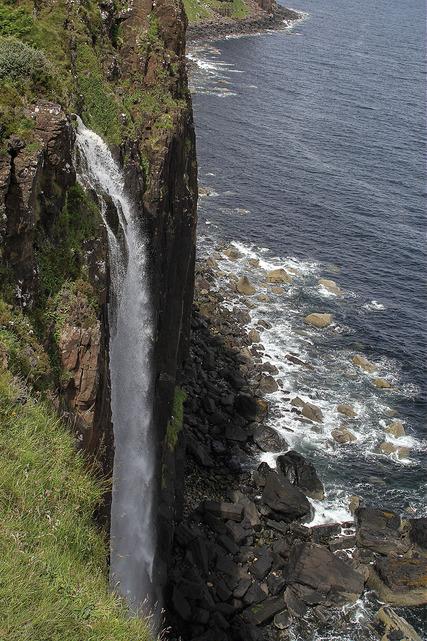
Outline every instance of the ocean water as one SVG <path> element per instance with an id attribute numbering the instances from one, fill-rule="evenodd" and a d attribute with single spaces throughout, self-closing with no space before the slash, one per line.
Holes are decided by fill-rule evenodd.
<path id="1" fill-rule="evenodd" d="M 427 409 L 426 368 L 427 359 L 426 210 L 425 160 L 426 126 L 424 108 L 425 76 L 425 7 L 418 1 L 403 3 L 394 0 L 348 3 L 337 0 L 302 0 L 292 8 L 306 12 L 305 18 L 284 32 L 234 38 L 192 47 L 189 52 L 198 149 L 201 196 L 199 203 L 199 252 L 206 253 L 220 241 L 233 242 L 240 252 L 238 261 L 220 260 L 224 280 L 246 273 L 261 294 L 268 292 L 267 302 L 252 298 L 251 325 L 256 326 L 259 319 L 269 320 L 273 328 L 261 333 L 266 359 L 277 366 L 283 387 L 271 397 L 270 423 L 284 436 L 289 445 L 307 455 L 314 462 L 326 488 L 326 501 L 316 504 L 315 523 L 348 519 L 348 500 L 356 493 L 368 504 L 386 507 L 408 515 L 427 515 L 426 493 Z M 288 400 L 296 395 L 321 407 L 325 421 L 318 427 L 296 420 Z M 294 278 L 280 294 L 264 288 L 265 270 L 277 267 L 287 268 Z M 334 323 L 324 331 L 310 329 L 302 322 L 305 314 L 316 311 L 333 313 Z M 345 421 L 357 439 L 352 445 L 339 446 L 330 432 Z M 383 440 L 409 448 L 404 457 L 379 454 L 376 449 Z M 366 374 L 351 363 L 354 354 L 363 354 L 378 367 L 375 374 Z M 395 440 L 386 431 L 392 413 L 404 423 L 406 436 Z M 420 633 L 427 634 L 424 611 L 405 612 Z M 344 295 L 336 297 L 318 284 L 320 277 L 336 280 Z M 352 404 L 358 416 L 348 420 L 337 412 L 338 403 Z M 298 354 L 312 369 L 292 365 L 285 357 L 287 353 Z M 392 382 L 392 390 L 379 390 L 372 384 L 377 375 Z M 346 639 L 355 640 L 359 610 Z M 259 267 L 250 266 L 248 258 L 260 258 Z M 263 457 L 274 465 L 273 454 Z"/>

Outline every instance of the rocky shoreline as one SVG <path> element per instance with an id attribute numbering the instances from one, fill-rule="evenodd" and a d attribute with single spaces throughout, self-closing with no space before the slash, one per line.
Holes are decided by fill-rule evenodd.
<path id="1" fill-rule="evenodd" d="M 294 10 L 274 4 L 270 11 L 263 10 L 258 7 L 250 17 L 238 20 L 224 17 L 219 15 L 215 20 L 203 21 L 196 23 L 190 24 L 187 29 L 187 43 L 190 45 L 198 42 L 219 39 L 229 36 L 237 36 L 257 33 L 269 30 L 277 30 L 286 29 L 291 23 L 301 19 L 302 15 Z"/>
<path id="2" fill-rule="evenodd" d="M 264 349 L 257 329 L 246 330 L 250 314 L 232 305 L 236 295 L 249 309 L 255 290 L 247 278 L 230 278 L 226 285 L 217 261 L 225 256 L 232 258 L 234 249 L 230 245 L 197 264 L 195 300 L 192 322 L 191 354 L 185 373 L 184 387 L 186 395 L 183 433 L 187 450 L 182 518 L 176 528 L 169 588 L 169 623 L 177 638 L 187 641 L 287 641 L 292 629 L 308 640 L 318 630 L 339 632 L 350 625 L 355 603 L 368 591 L 373 590 L 381 602 L 398 606 L 427 604 L 427 519 L 407 519 L 389 511 L 353 504 L 354 521 L 309 527 L 314 512 L 310 499 L 323 500 L 324 489 L 313 465 L 297 452 L 290 450 L 281 436 L 266 424 L 269 408 L 266 396 L 276 385 L 274 365 L 261 359 Z M 382 607 L 371 621 L 366 621 L 358 639 L 371 639 L 420 641 L 420 637 L 407 622 L 389 607 Z M 316 422 L 316 408 L 295 405 L 292 411 L 302 420 Z M 257 461 L 262 452 L 279 452 L 275 469 Z M 277 287 L 286 275 L 266 275 L 270 287 Z M 260 317 L 258 329 L 268 330 L 268 323 Z"/>

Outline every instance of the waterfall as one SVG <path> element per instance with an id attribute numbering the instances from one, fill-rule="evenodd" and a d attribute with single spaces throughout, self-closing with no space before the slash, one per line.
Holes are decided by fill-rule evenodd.
<path id="1" fill-rule="evenodd" d="M 112 588 L 124 597 L 133 612 L 154 607 L 155 587 L 153 583 L 153 566 L 156 542 L 153 514 L 155 459 L 155 449 L 152 431 L 152 354 L 154 327 L 147 272 L 147 249 L 137 210 L 125 192 L 123 172 L 113 158 L 107 146 L 99 136 L 85 127 L 79 118 L 77 133 L 77 148 L 79 152 L 79 180 L 84 186 L 92 188 L 100 199 L 103 218 L 108 232 L 110 265 L 113 295 L 110 305 L 110 361 L 112 408 L 115 448 L 111 518 L 111 561 L 110 580 Z M 114 203 L 119 219 L 119 234 L 113 232 L 106 215 L 108 199 Z"/>

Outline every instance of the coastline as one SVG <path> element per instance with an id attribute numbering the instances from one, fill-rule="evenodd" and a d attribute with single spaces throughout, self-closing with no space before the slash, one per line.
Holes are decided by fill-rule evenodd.
<path id="1" fill-rule="evenodd" d="M 298 12 L 279 5 L 275 3 L 272 8 L 271 13 L 259 8 L 251 16 L 241 19 L 226 18 L 218 15 L 218 17 L 212 20 L 189 24 L 187 28 L 187 45 L 192 45 L 204 41 L 210 41 L 232 36 L 236 37 L 244 35 L 248 35 L 270 30 L 283 30 L 289 27 L 293 23 L 303 18 L 304 14 Z"/>
<path id="2" fill-rule="evenodd" d="M 268 424 L 271 394 L 281 387 L 273 364 L 263 359 L 263 337 L 273 328 L 262 318 L 250 329 L 250 312 L 257 297 L 286 286 L 291 275 L 281 270 L 265 274 L 267 290 L 254 287 L 251 279 L 238 278 L 231 269 L 240 256 L 236 245 L 220 245 L 206 258 L 197 261 L 194 311 L 192 321 L 191 353 L 183 383 L 186 396 L 184 426 L 187 454 L 183 514 L 175 535 L 170 597 L 171 627 L 186 641 L 230 641 L 287 640 L 295 631 L 307 640 L 318 630 L 346 633 L 359 623 L 366 591 L 375 590 L 380 601 L 395 605 L 415 604 L 417 597 L 410 588 L 403 591 L 384 589 L 387 564 L 393 565 L 396 552 L 401 556 L 402 568 L 425 568 L 425 544 L 421 535 L 426 519 L 404 518 L 390 511 L 363 506 L 354 500 L 350 509 L 355 519 L 315 524 L 313 505 L 326 498 L 323 484 L 310 460 L 290 448 L 284 437 Z M 404 631 L 410 641 L 420 641 L 417 632 L 390 608 L 376 602 L 378 611 L 364 622 L 364 627 L 381 635 L 395 630 Z M 301 422 L 317 426 L 316 406 L 291 402 L 295 425 Z M 264 453 L 274 453 L 276 465 L 261 461 Z M 297 368 L 308 365 L 292 354 L 287 354 Z M 248 272 L 259 268 L 256 259 L 248 259 Z M 224 261 L 230 265 L 231 271 L 224 271 Z"/>

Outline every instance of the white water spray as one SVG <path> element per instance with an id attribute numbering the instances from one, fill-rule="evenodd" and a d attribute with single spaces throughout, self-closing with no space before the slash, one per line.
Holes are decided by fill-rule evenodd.
<path id="1" fill-rule="evenodd" d="M 110 260 L 114 301 L 110 306 L 110 363 L 115 450 L 111 518 L 111 567 L 110 578 L 113 589 L 124 596 L 133 611 L 154 607 L 155 589 L 153 582 L 153 568 L 156 540 L 153 516 L 155 452 L 152 428 L 152 352 L 154 329 L 147 272 L 147 251 L 136 209 L 125 193 L 124 176 L 104 141 L 79 120 L 77 132 L 77 147 L 80 153 L 80 181 L 95 190 L 101 202 L 103 217 L 108 231 Z M 107 197 L 112 199 L 118 213 L 120 226 L 120 240 L 117 239 L 106 218 Z"/>

